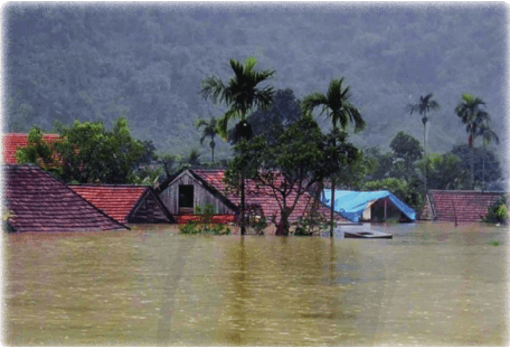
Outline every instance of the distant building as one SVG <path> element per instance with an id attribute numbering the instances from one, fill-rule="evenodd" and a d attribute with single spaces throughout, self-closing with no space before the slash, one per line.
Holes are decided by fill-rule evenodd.
<path id="1" fill-rule="evenodd" d="M 504 192 L 491 192 L 471 191 L 449 190 L 429 190 L 426 197 L 426 201 L 421 210 L 420 219 L 425 220 L 457 222 L 460 223 L 470 223 L 481 222 L 488 212 L 488 208 L 505 194 Z"/>
<path id="2" fill-rule="evenodd" d="M 64 184 L 53 177 L 47 172 L 34 165 L 4 165 L 5 193 L 4 207 L 8 210 L 11 217 L 8 222 L 17 232 L 92 231 L 122 229 L 129 229 L 124 224 L 117 221 L 98 209 Z"/>

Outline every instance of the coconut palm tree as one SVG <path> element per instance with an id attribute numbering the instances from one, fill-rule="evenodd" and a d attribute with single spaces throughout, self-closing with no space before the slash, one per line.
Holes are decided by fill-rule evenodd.
<path id="1" fill-rule="evenodd" d="M 434 110 L 439 110 L 440 106 L 438 102 L 432 99 L 434 93 L 430 93 L 425 96 L 420 96 L 420 101 L 415 104 L 408 104 L 407 107 L 410 113 L 410 115 L 416 112 L 422 116 L 422 121 L 424 129 L 424 137 L 423 141 L 424 155 L 424 159 L 425 161 L 427 156 L 426 145 L 426 125 L 428 121 L 427 113 Z M 424 165 L 424 187 L 426 193 L 427 191 L 427 165 Z"/>
<path id="2" fill-rule="evenodd" d="M 211 149 L 212 155 L 212 163 L 214 163 L 214 150 L 216 145 L 215 140 L 216 135 L 218 134 L 217 129 L 217 121 L 215 117 L 212 117 L 209 122 L 206 121 L 202 119 L 198 120 L 197 125 L 197 129 L 204 127 L 202 131 L 202 135 L 200 140 L 200 144 L 203 145 L 204 140 L 208 137 L 210 138 L 210 142 L 209 145 Z"/>
<path id="3" fill-rule="evenodd" d="M 455 111 L 457 115 L 466 126 L 466 131 L 468 135 L 468 147 L 473 151 L 473 147 L 476 137 L 480 136 L 480 128 L 489 122 L 490 118 L 489 113 L 481 108 L 485 106 L 485 102 L 480 98 L 474 97 L 470 94 L 462 94 L 462 101 L 456 106 Z M 474 156 L 472 152 L 471 168 L 472 178 L 471 188 L 474 189 Z"/>
<path id="4" fill-rule="evenodd" d="M 354 123 L 354 128 L 355 132 L 362 131 L 365 127 L 365 123 L 358 109 L 349 101 L 350 93 L 350 87 L 343 88 L 342 84 L 345 78 L 339 79 L 334 79 L 330 82 L 328 90 L 326 95 L 319 92 L 312 93 L 304 98 L 302 105 L 305 112 L 311 112 L 317 107 L 321 107 L 321 114 L 325 114 L 331 119 L 334 130 L 338 129 L 339 124 L 342 130 L 346 130 L 349 123 Z M 333 221 L 334 208 L 335 177 L 331 176 L 331 215 L 330 236 L 333 237 L 334 219 Z"/>
<path id="5" fill-rule="evenodd" d="M 219 77 L 213 76 L 207 77 L 201 84 L 201 93 L 205 99 L 211 98 L 214 103 L 218 103 L 225 104 L 228 108 L 225 114 L 219 119 L 217 127 L 219 135 L 224 138 L 228 138 L 227 126 L 230 119 L 237 118 L 241 120 L 236 126 L 235 137 L 249 140 L 252 136 L 251 125 L 245 120 L 256 109 L 265 109 L 269 108 L 273 99 L 274 90 L 271 86 L 261 87 L 257 86 L 266 81 L 274 75 L 275 71 L 269 70 L 257 71 L 253 68 L 257 65 L 257 59 L 250 57 L 246 60 L 244 65 L 233 59 L 228 62 L 235 75 L 225 84 Z M 245 235 L 245 202 L 244 175 L 242 172 L 241 183 L 241 234 Z"/>
<path id="6" fill-rule="evenodd" d="M 479 127 L 478 132 L 478 136 L 482 137 L 483 143 L 483 156 L 482 179 L 482 188 L 484 192 L 484 190 L 486 182 L 485 181 L 485 164 L 486 152 L 485 147 L 487 143 L 496 142 L 494 143 L 499 144 L 499 139 L 496 133 L 492 130 L 491 129 L 487 120 L 487 122 Z"/>

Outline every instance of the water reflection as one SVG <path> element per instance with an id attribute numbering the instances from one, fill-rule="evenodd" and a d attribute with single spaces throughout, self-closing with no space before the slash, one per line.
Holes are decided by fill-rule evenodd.
<path id="1" fill-rule="evenodd" d="M 44 344 L 48 345 L 107 344 L 136 345 L 335 345 L 403 344 L 438 345 L 502 345 L 508 343 L 508 230 L 499 228 L 420 224 L 411 227 L 398 225 L 384 231 L 394 233 L 393 240 L 374 240 L 233 236 L 212 237 L 180 235 L 173 229 L 141 229 L 120 233 L 7 235 L 5 247 L 6 273 L 5 302 L 7 307 L 5 336 L 7 344 L 24 345 Z M 491 246 L 490 241 L 500 241 L 500 246 Z"/>

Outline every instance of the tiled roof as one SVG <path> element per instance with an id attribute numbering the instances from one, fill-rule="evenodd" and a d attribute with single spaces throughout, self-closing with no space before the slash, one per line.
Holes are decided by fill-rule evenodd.
<path id="1" fill-rule="evenodd" d="M 431 190 L 427 192 L 431 203 L 431 208 L 434 220 L 445 221 L 455 221 L 455 215 L 459 223 L 466 223 L 479 222 L 487 213 L 488 207 L 500 198 L 505 193 L 499 192 L 489 192 L 467 191 Z"/>
<path id="2" fill-rule="evenodd" d="M 127 223 L 130 216 L 136 209 L 141 202 L 143 197 L 150 193 L 155 199 L 159 199 L 148 186 L 122 185 L 85 185 L 79 185 L 69 186 L 73 190 L 95 206 L 103 211 L 121 223 Z M 164 211 L 159 211 L 165 219 L 169 222 L 173 221 L 171 216 L 163 205 L 160 203 L 152 208 L 164 209 Z"/>
<path id="3" fill-rule="evenodd" d="M 247 179 L 245 182 L 245 193 L 247 209 L 253 208 L 257 208 L 261 209 L 266 219 L 270 221 L 274 215 L 279 221 L 280 215 L 279 201 L 282 199 L 277 200 L 271 188 L 266 186 L 260 188 L 254 180 Z M 241 203 L 241 198 L 240 193 L 228 188 L 224 180 L 224 170 L 211 170 L 193 169 L 192 172 L 213 187 L 238 207 Z M 309 193 L 305 192 L 299 199 L 297 204 L 289 219 L 290 223 L 309 213 L 315 199 Z M 319 202 L 318 212 L 327 217 L 331 216 L 329 208 Z M 291 204 L 295 200 L 297 192 L 293 191 L 287 198 L 287 204 Z M 334 213 L 336 220 L 343 222 L 350 223 L 338 214 Z"/>
<path id="4" fill-rule="evenodd" d="M 14 216 L 11 222 L 16 231 L 25 232 L 52 231 L 90 231 L 120 229 L 127 228 L 99 210 L 61 182 L 55 179 L 48 173 L 34 165 L 4 165 L 5 189 L 6 207 L 13 212 Z"/>
<path id="5" fill-rule="evenodd" d="M 2 145 L 3 159 L 4 163 L 9 164 L 17 164 L 17 160 L 15 154 L 18 148 L 27 146 L 28 142 L 28 134 L 14 133 L 9 133 L 2 136 Z M 51 142 L 56 140 L 61 136 L 58 134 L 44 134 L 43 137 L 45 141 Z"/>

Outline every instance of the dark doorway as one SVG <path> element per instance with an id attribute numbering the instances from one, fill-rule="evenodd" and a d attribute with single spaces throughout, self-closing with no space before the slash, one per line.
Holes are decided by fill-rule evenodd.
<path id="1" fill-rule="evenodd" d="M 193 204 L 194 186 L 192 185 L 180 185 L 179 188 L 179 208 L 194 208 Z"/>

